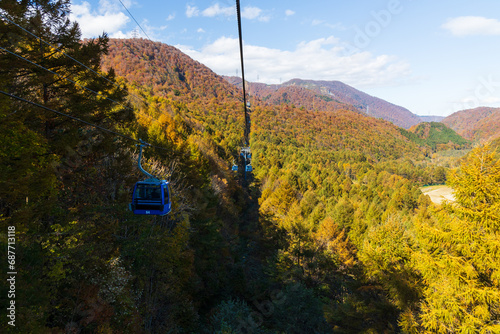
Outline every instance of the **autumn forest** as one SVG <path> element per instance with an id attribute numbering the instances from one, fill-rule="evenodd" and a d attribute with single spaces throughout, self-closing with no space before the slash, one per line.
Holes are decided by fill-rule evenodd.
<path id="1" fill-rule="evenodd" d="M 0 286 L 1 328 L 4 333 L 454 333 L 500 333 L 500 168 L 499 109 L 480 109 L 439 122 L 421 123 L 403 128 L 389 121 L 403 119 L 395 108 L 386 110 L 380 101 L 380 118 L 366 113 L 363 106 L 331 98 L 320 91 L 298 85 L 274 88 L 255 85 L 249 92 L 249 122 L 245 120 L 240 81 L 218 75 L 172 46 L 143 39 L 82 39 L 78 25 L 69 20 L 68 1 L 26 1 L 2 0 L 0 7 L 0 201 L 0 239 L 4 283 Z M 143 167 L 171 184 L 172 212 L 164 216 L 135 215 L 129 210 L 134 184 L 145 177 L 137 167 L 139 139 L 151 145 L 144 148 Z M 454 199 L 437 204 L 421 191 L 424 186 L 446 185 L 453 190 Z M 231 171 L 232 163 L 241 165 L 240 147 L 251 147 L 253 172 Z M 246 125 L 250 128 L 249 143 L 242 142 Z"/>

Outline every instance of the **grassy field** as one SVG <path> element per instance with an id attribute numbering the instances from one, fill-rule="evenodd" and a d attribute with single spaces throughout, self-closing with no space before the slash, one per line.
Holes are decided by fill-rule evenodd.
<path id="1" fill-rule="evenodd" d="M 423 194 L 429 195 L 432 202 L 439 205 L 444 200 L 454 201 L 453 189 L 445 185 L 438 185 L 436 186 L 428 186 L 420 188 Z"/>

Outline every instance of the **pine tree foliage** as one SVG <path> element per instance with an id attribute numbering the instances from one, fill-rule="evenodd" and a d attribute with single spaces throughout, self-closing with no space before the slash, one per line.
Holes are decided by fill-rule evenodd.
<path id="1" fill-rule="evenodd" d="M 424 285 L 422 291 L 423 297 L 419 305 L 419 313 L 405 313 L 402 322 L 404 328 L 428 332 L 447 333 L 451 332 L 464 333 L 492 333 L 500 331 L 500 279 L 500 238 L 498 228 L 497 211 L 492 211 L 492 207 L 498 207 L 499 167 L 500 161 L 488 144 L 476 148 L 469 154 L 458 169 L 451 172 L 449 178 L 450 185 L 454 187 L 456 203 L 447 205 L 425 219 L 425 215 L 418 217 L 415 221 L 415 231 L 416 241 L 419 247 L 413 254 L 413 266 L 421 274 Z"/>
<path id="2" fill-rule="evenodd" d="M 500 295 L 498 281 L 498 272 L 500 260 L 497 255 L 500 244 L 495 234 L 488 234 L 474 226 L 470 221 L 452 217 L 442 212 L 436 222 L 417 225 L 420 239 L 421 250 L 414 254 L 414 266 L 420 273 L 424 282 L 423 297 L 420 307 L 420 328 L 433 332 L 445 333 L 450 332 L 498 332 L 498 327 Z"/>
<path id="3" fill-rule="evenodd" d="M 473 221 L 483 225 L 484 227 L 499 232 L 500 226 L 500 159 L 487 143 L 478 147 L 473 150 L 468 158 L 461 164 L 460 168 L 450 172 L 448 184 L 454 189 L 454 195 L 458 205 L 454 207 L 456 212 Z"/>

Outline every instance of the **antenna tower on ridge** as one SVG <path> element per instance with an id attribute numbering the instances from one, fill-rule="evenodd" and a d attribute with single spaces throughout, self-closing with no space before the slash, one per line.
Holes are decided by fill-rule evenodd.
<path id="1" fill-rule="evenodd" d="M 137 39 L 139 36 L 138 28 L 136 27 L 132 32 L 132 37 L 133 39 Z"/>

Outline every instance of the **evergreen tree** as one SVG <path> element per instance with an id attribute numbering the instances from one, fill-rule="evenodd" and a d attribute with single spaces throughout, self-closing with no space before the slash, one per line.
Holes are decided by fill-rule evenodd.
<path id="1" fill-rule="evenodd" d="M 101 214 L 107 204 L 124 199 L 119 189 L 125 184 L 124 177 L 130 170 L 131 164 L 123 160 L 126 156 L 110 135 L 60 115 L 2 95 L 0 99 L 1 135 L 9 137 L 8 143 L 0 148 L 0 211 L 2 225 L 16 226 L 18 262 L 24 264 L 18 268 L 19 293 L 18 330 L 25 332 L 44 332 L 59 328 L 105 328 L 110 325 L 113 306 L 124 305 L 123 310 L 131 306 L 127 302 L 120 304 L 117 297 L 128 288 L 125 284 L 116 286 L 117 278 L 107 273 L 117 271 L 119 277 L 127 277 L 127 271 L 121 269 L 112 236 L 117 223 L 117 216 Z M 126 91 L 114 84 L 114 73 L 100 72 L 100 57 L 106 52 L 107 37 L 82 42 L 78 25 L 69 21 L 69 0 L 49 0 L 27 1 L 2 0 L 1 4 L 0 43 L 4 50 L 0 54 L 0 90 L 98 125 L 113 129 L 119 119 L 123 125 L 134 118 L 125 103 Z M 110 286 L 116 287 L 114 298 L 104 298 L 103 291 Z M 81 64 L 64 55 L 77 59 Z M 100 204 L 101 210 L 93 211 Z M 105 96 L 121 104 L 107 100 Z M 91 91 L 103 94 L 98 96 Z"/>
<path id="2" fill-rule="evenodd" d="M 415 237 L 420 249 L 413 253 L 413 265 L 421 275 L 424 285 L 422 292 L 423 297 L 418 312 L 405 311 L 401 319 L 402 327 L 409 332 L 462 333 L 495 333 L 500 331 L 500 242 L 498 213 L 499 211 L 500 161 L 488 144 L 476 148 L 467 156 L 459 168 L 451 172 L 448 179 L 450 184 L 454 189 L 456 203 L 447 203 L 441 211 L 433 211 L 417 216 L 415 220 Z"/>
<path id="3" fill-rule="evenodd" d="M 454 211 L 464 217 L 480 224 L 489 229 L 499 231 L 500 227 L 500 159 L 497 154 L 493 151 L 489 144 L 485 144 L 474 149 L 461 165 L 459 169 L 452 170 L 448 177 L 448 183 L 454 190 L 454 195 L 458 206 L 453 207 L 449 207 L 449 210 Z"/>

